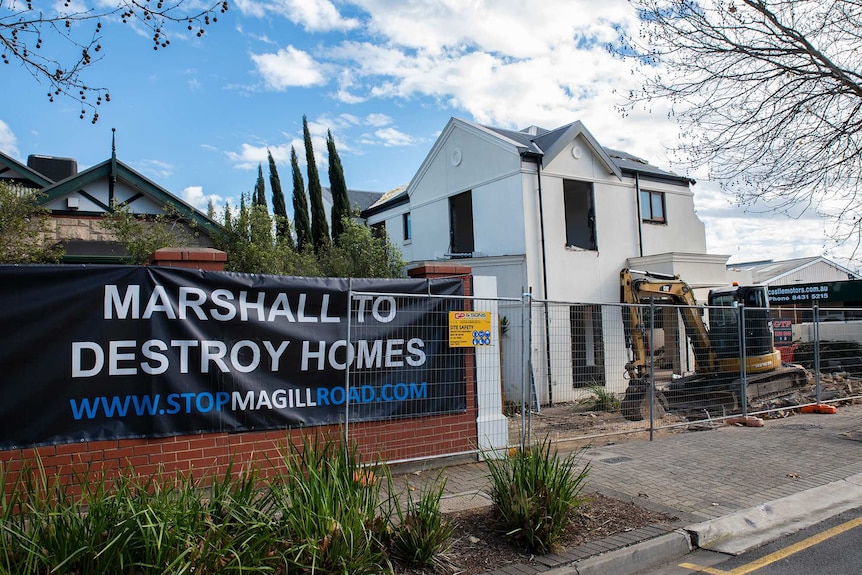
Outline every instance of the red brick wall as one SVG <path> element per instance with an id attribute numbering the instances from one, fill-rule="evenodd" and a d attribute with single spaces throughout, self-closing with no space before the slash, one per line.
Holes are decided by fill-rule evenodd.
<path id="1" fill-rule="evenodd" d="M 234 471 L 251 464 L 265 477 L 280 472 L 280 459 L 288 440 L 298 445 L 309 434 L 329 434 L 339 438 L 344 430 L 339 426 L 318 426 L 299 429 L 236 433 L 212 433 L 155 438 L 99 441 L 0 451 L 0 464 L 14 475 L 28 461 L 32 467 L 39 461 L 48 477 L 58 477 L 68 485 L 75 484 L 74 475 L 86 473 L 98 478 L 104 470 L 108 475 L 133 468 L 136 474 L 146 476 L 162 472 L 168 476 L 177 473 L 197 475 L 222 474 L 232 461 Z M 477 445 L 477 406 L 472 353 L 468 351 L 466 357 L 466 411 L 462 413 L 426 416 L 374 422 L 349 423 L 347 430 L 351 442 L 356 444 L 364 462 L 382 461 L 399 461 L 457 454 L 475 450 Z M 413 277 L 463 276 L 465 296 L 470 294 L 470 268 L 462 266 L 424 266 L 411 271 Z M 176 265 L 198 266 L 183 257 Z"/>

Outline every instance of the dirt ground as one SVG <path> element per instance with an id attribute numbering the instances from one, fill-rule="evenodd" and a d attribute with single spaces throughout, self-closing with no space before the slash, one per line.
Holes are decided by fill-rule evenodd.
<path id="1" fill-rule="evenodd" d="M 528 564 L 534 561 L 534 556 L 524 551 L 513 547 L 496 522 L 490 507 L 448 515 L 454 529 L 451 546 L 443 558 L 443 562 L 436 571 L 432 569 L 412 569 L 401 567 L 396 569 L 396 573 L 404 575 L 429 575 L 433 573 L 446 573 L 461 575 L 474 575 L 516 564 Z M 595 493 L 572 520 L 560 545 L 560 550 L 572 548 L 587 542 L 604 538 L 619 533 L 650 525 L 675 522 L 676 518 L 646 510 L 632 503 L 612 499 Z"/>
<path id="2" fill-rule="evenodd" d="M 533 441 L 548 437 L 565 448 L 649 438 L 649 421 L 632 422 L 625 419 L 618 410 L 606 411 L 593 409 L 595 400 L 585 400 L 580 402 L 559 404 L 552 407 L 542 407 L 536 412 L 522 416 L 518 414 L 510 414 L 508 419 L 510 444 L 519 444 L 522 427 L 526 424 Z M 720 421 L 710 420 L 704 411 L 686 413 L 669 411 L 656 419 L 654 436 L 702 430 L 721 425 Z M 821 373 L 820 401 L 858 401 L 862 393 L 862 378 L 844 373 Z M 755 409 L 769 411 L 762 418 L 782 418 L 793 414 L 795 406 L 816 402 L 816 391 L 813 375 L 809 373 L 809 384 L 787 395 L 759 402 Z"/>
<path id="3" fill-rule="evenodd" d="M 649 438 L 649 421 L 632 422 L 625 419 L 619 412 L 599 411 L 591 411 L 588 403 L 568 403 L 543 408 L 538 412 L 525 417 L 533 442 L 547 437 L 559 444 L 561 449 L 568 449 L 592 444 L 593 445 Z M 656 430 L 654 434 L 663 435 L 685 431 L 685 425 L 681 428 L 670 428 L 669 426 L 686 423 L 685 419 L 680 415 L 667 414 L 656 420 L 656 426 L 669 428 Z M 522 418 L 518 416 L 510 416 L 508 421 L 510 443 L 518 444 L 522 427 Z"/>

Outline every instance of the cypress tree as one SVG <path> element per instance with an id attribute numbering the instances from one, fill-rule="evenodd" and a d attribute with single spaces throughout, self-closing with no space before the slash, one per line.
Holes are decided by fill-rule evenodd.
<path id="1" fill-rule="evenodd" d="M 315 252 L 320 254 L 330 245 L 329 228 L 326 218 L 321 186 L 314 156 L 313 147 L 306 116 L 303 116 L 303 132 L 307 163 L 308 189 L 311 207 L 311 224 L 312 240 Z"/>
<path id="2" fill-rule="evenodd" d="M 252 205 L 260 205 L 266 208 L 267 204 L 265 192 L 265 182 L 263 177 L 261 164 L 259 162 L 258 171 L 258 175 L 252 200 Z"/>
<path id="3" fill-rule="evenodd" d="M 339 239 L 345 230 L 344 227 L 343 218 L 347 218 L 351 217 L 351 211 L 343 169 L 331 131 L 327 130 L 327 140 L 326 140 L 329 158 L 329 164 L 328 173 L 329 177 L 331 194 L 333 199 L 333 204 L 331 212 L 332 232 L 332 237 L 335 243 L 339 244 Z"/>
<path id="4" fill-rule="evenodd" d="M 297 238 L 297 250 L 301 252 L 306 248 L 304 247 L 311 245 L 311 227 L 309 217 L 308 203 L 303 178 L 299 167 L 297 154 L 294 147 L 291 147 L 291 164 L 293 180 L 293 191 L 292 200 L 294 211 L 294 221 Z"/>
<path id="5" fill-rule="evenodd" d="M 272 198 L 273 210 L 276 220 L 276 229 L 277 237 L 288 242 L 288 244 L 292 249 L 295 247 L 291 233 L 286 207 L 284 195 L 281 187 L 280 180 L 275 162 L 270 151 L 268 150 L 268 157 L 270 178 L 270 182 L 272 190 Z"/>

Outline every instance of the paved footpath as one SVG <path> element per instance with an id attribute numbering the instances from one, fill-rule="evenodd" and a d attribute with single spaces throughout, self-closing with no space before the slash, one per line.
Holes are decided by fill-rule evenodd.
<path id="1" fill-rule="evenodd" d="M 713 430 L 676 433 L 657 438 L 590 447 L 583 453 L 583 462 L 591 461 L 588 489 L 680 517 L 679 525 L 648 527 L 575 548 L 561 554 L 537 557 L 533 563 L 493 571 L 494 575 L 526 575 L 545 572 L 551 575 L 599 573 L 615 575 L 631 574 L 676 559 L 697 546 L 735 554 L 853 507 L 862 506 L 862 405 L 840 407 L 834 415 L 802 414 L 782 419 L 767 420 L 764 427 L 720 426 Z M 489 505 L 487 467 L 480 462 L 445 467 L 446 489 L 441 505 L 444 512 Z M 403 489 L 406 481 L 415 490 L 438 473 L 434 470 L 396 476 Z"/>

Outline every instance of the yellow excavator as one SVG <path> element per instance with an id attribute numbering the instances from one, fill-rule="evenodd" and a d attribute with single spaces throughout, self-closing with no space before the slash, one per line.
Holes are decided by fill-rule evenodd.
<path id="1" fill-rule="evenodd" d="M 740 412 L 744 400 L 752 408 L 760 401 L 789 394 L 807 383 L 807 371 L 800 366 L 782 363 L 780 352 L 774 348 L 772 328 L 769 319 L 767 290 L 765 286 L 731 286 L 710 290 L 708 298 L 708 328 L 703 318 L 703 308 L 698 307 L 691 287 L 677 275 L 624 269 L 620 273 L 621 303 L 626 304 L 622 307 L 627 349 L 631 350 L 631 360 L 625 365 L 629 384 L 622 402 L 622 413 L 627 420 L 638 421 L 650 416 L 650 358 L 647 348 L 649 324 L 644 318 L 650 308 L 643 305 L 650 302 L 662 306 L 677 305 L 694 360 L 693 375 L 674 378 L 668 383 L 657 387 L 652 408 L 654 416 L 661 417 L 666 409 L 701 412 L 705 410 L 720 415 Z M 744 329 L 740 329 L 740 309 L 744 318 Z M 745 395 L 740 384 L 743 376 L 746 380 Z"/>

